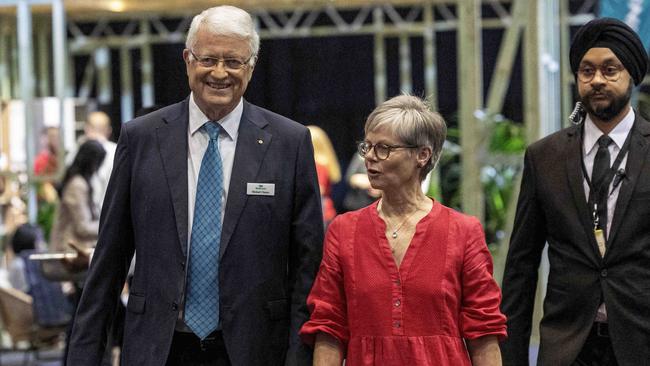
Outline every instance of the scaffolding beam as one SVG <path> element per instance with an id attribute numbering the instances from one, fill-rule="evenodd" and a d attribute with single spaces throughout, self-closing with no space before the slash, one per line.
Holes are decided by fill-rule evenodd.
<path id="1" fill-rule="evenodd" d="M 120 49 L 120 64 L 121 86 L 121 122 L 123 123 L 133 119 L 134 113 L 133 79 L 132 76 L 133 73 L 132 62 L 129 48 L 125 47 Z"/>
<path id="2" fill-rule="evenodd" d="M 481 171 L 481 148 L 480 144 L 482 123 L 476 116 L 478 111 L 482 109 L 482 74 L 481 31 L 480 23 L 481 13 L 481 2 L 477 0 L 459 0 L 457 10 L 459 23 L 464 25 L 457 30 L 458 59 L 459 121 L 460 133 L 462 176 L 460 187 L 462 210 L 466 213 L 477 217 L 483 222 L 485 209 L 484 196 L 480 177 Z"/>
<path id="3" fill-rule="evenodd" d="M 33 166 L 36 149 L 33 129 L 34 121 L 33 102 L 35 91 L 35 87 L 33 75 L 34 70 L 33 61 L 32 38 L 33 34 L 32 29 L 32 16 L 29 2 L 26 0 L 18 1 L 17 8 L 17 16 L 18 44 L 19 58 L 21 61 L 19 65 L 20 87 L 20 97 L 23 102 L 25 124 L 26 168 L 30 183 L 33 182 Z M 37 219 L 37 205 L 36 188 L 34 184 L 29 184 L 27 188 L 28 192 L 27 207 L 27 212 L 29 223 L 36 223 Z"/>
<path id="4" fill-rule="evenodd" d="M 143 107 L 149 107 L 155 105 L 155 99 L 153 75 L 154 70 L 151 42 L 146 42 L 140 46 L 141 58 L 141 67 L 142 79 L 141 83 L 142 103 Z M 142 21 L 140 25 L 142 34 L 147 41 L 150 36 L 150 28 L 148 22 Z"/>
<path id="5" fill-rule="evenodd" d="M 386 88 L 387 86 L 385 44 L 385 39 L 383 31 L 384 25 L 384 20 L 383 13 L 380 8 L 375 8 L 373 15 L 375 31 L 374 42 L 374 81 L 375 101 L 375 105 L 379 105 L 386 100 L 387 93 Z"/>
<path id="6" fill-rule="evenodd" d="M 36 23 L 36 34 L 35 38 L 36 42 L 36 50 L 37 48 L 36 57 L 38 74 L 38 97 L 44 97 L 50 95 L 50 75 L 51 75 L 49 67 L 50 53 L 50 36 L 47 25 L 47 20 L 39 16 Z"/>
<path id="7" fill-rule="evenodd" d="M 12 87 L 11 77 L 10 46 L 11 44 L 9 40 L 10 34 L 7 24 L 10 21 L 3 16 L 0 19 L 3 22 L 0 26 L 0 100 L 5 101 L 11 99 L 11 85 Z"/>
<path id="8" fill-rule="evenodd" d="M 510 26 L 505 31 L 499 52 L 496 65 L 489 88 L 487 102 L 487 113 L 488 119 L 492 119 L 494 115 L 501 112 L 505 98 L 510 82 L 513 66 L 517 53 L 519 47 L 522 30 L 525 23 L 529 4 L 528 0 L 513 0 L 513 6 Z"/>

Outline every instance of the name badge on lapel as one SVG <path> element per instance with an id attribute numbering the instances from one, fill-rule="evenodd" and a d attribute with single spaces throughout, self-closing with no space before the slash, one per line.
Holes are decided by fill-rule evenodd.
<path id="1" fill-rule="evenodd" d="M 247 195 L 271 196 L 275 196 L 275 184 L 271 183 L 247 183 Z"/>
<path id="2" fill-rule="evenodd" d="M 604 257 L 606 250 L 606 242 L 603 230 L 601 229 L 596 229 L 595 228 L 594 233 L 598 247 L 601 257 Z"/>

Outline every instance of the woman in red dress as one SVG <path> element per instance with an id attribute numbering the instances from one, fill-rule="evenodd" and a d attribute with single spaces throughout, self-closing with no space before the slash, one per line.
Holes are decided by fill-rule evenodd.
<path id="1" fill-rule="evenodd" d="M 431 111 L 421 99 L 411 96 L 399 96 L 383 103 L 372 112 L 365 125 L 365 141 L 359 144 L 359 152 L 364 158 L 372 188 L 382 190 L 382 198 L 368 207 L 338 216 L 331 224 L 327 232 L 321 266 L 308 300 L 312 318 L 300 329 L 303 340 L 314 345 L 314 365 L 340 365 L 345 358 L 347 366 L 369 365 L 392 366 L 447 365 L 452 366 L 475 365 L 501 365 L 498 340 L 506 336 L 506 319 L 499 309 L 501 293 L 492 276 L 492 259 L 486 245 L 481 224 L 477 219 L 461 214 L 425 196 L 419 186 L 422 180 L 438 161 L 446 135 L 446 124 L 440 115 Z"/>

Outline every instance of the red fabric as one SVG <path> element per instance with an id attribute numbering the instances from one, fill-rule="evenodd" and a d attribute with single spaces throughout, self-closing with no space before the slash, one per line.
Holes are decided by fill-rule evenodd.
<path id="1" fill-rule="evenodd" d="M 321 201 L 322 205 L 324 222 L 329 223 L 337 214 L 335 209 L 334 204 L 330 196 L 331 192 L 331 184 L 327 167 L 323 164 L 315 163 L 316 167 L 319 186 L 321 194 Z"/>
<path id="2" fill-rule="evenodd" d="M 34 160 L 34 171 L 35 175 L 41 175 L 52 174 L 56 173 L 58 165 L 57 158 L 47 150 L 43 150 L 37 155 Z"/>
<path id="3" fill-rule="evenodd" d="M 312 318 L 300 329 L 304 342 L 313 343 L 315 334 L 319 332 L 329 333 L 340 341 L 346 354 L 346 366 L 371 365 L 391 366 L 414 365 L 458 366 L 471 364 L 464 340 L 489 335 L 506 336 L 506 319 L 499 309 L 501 293 L 492 276 L 492 259 L 486 245 L 482 228 L 477 219 L 460 214 L 434 201 L 432 211 L 418 223 L 415 234 L 399 269 L 393 259 L 385 233 L 386 225 L 377 213 L 377 203 L 357 211 L 338 216 L 331 224 L 327 233 L 321 266 L 308 300 Z"/>

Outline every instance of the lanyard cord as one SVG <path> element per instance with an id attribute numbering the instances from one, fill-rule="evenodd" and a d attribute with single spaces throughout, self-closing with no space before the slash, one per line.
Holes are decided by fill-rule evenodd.
<path id="1" fill-rule="evenodd" d="M 631 138 L 634 125 L 631 128 L 626 139 L 613 164 L 607 172 L 604 178 L 599 190 L 594 190 L 595 188 L 592 183 L 587 172 L 582 151 L 584 147 L 584 123 L 583 123 L 580 136 L 581 162 L 582 174 L 588 185 L 591 193 L 593 191 L 594 202 L 601 202 L 605 195 L 608 199 L 621 182 L 623 179 L 615 179 L 613 187 L 609 194 L 606 194 L 608 187 L 615 175 L 618 177 L 617 173 L 624 156 L 628 153 Z"/>

